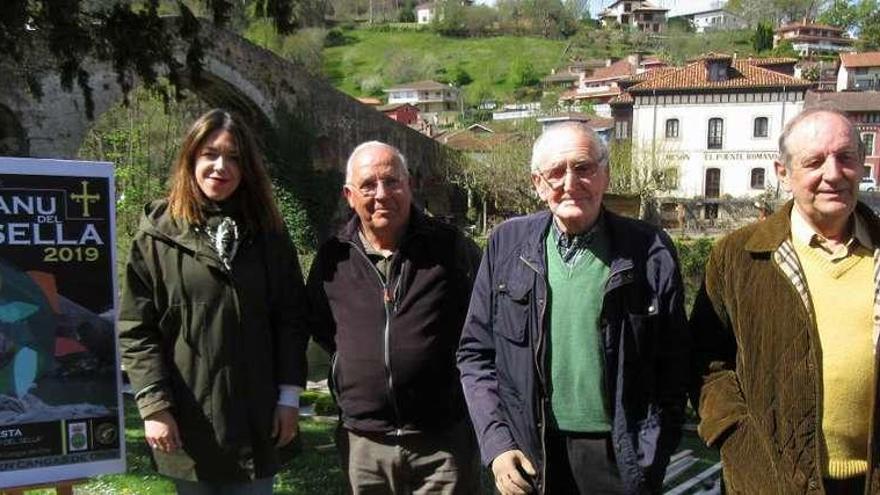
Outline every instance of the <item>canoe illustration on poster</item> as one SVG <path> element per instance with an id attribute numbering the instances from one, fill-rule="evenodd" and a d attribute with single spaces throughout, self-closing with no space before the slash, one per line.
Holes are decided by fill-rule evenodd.
<path id="1" fill-rule="evenodd" d="M 0 488 L 38 484 L 125 471 L 119 364 L 115 332 L 115 202 L 112 164 L 107 163 L 30 159 L 0 158 Z"/>

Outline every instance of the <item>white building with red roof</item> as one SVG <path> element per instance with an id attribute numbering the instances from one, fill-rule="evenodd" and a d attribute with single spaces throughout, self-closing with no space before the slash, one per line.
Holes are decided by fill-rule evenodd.
<path id="1" fill-rule="evenodd" d="M 847 36 L 844 29 L 833 26 L 802 21 L 783 25 L 775 30 L 774 39 L 774 48 L 778 47 L 781 42 L 790 42 L 793 49 L 802 56 L 808 56 L 813 54 L 849 52 L 853 50 L 853 40 Z"/>
<path id="2" fill-rule="evenodd" d="M 459 98 L 460 92 L 459 88 L 430 80 L 426 80 L 402 84 L 383 90 L 388 96 L 388 104 L 408 103 L 416 107 L 423 113 L 432 113 L 457 110 L 459 106 Z"/>
<path id="3" fill-rule="evenodd" d="M 649 157 L 653 166 L 662 167 L 673 162 L 678 171 L 675 189 L 669 195 L 683 198 L 704 197 L 710 200 L 724 196 L 741 197 L 755 196 L 776 188 L 773 160 L 777 157 L 777 138 L 786 122 L 803 110 L 805 94 L 811 83 L 787 74 L 788 60 L 737 59 L 734 55 L 708 54 L 681 67 L 661 69 L 624 82 L 625 93 L 612 102 L 617 139 L 631 139 L 635 153 Z M 713 215 L 712 209 L 708 207 L 706 214 Z"/>
<path id="4" fill-rule="evenodd" d="M 865 52 L 863 53 L 845 53 L 840 55 L 840 64 L 837 75 L 837 91 L 854 90 L 880 90 L 880 52 Z"/>
<path id="5" fill-rule="evenodd" d="M 648 1 L 630 0 L 616 0 L 605 8 L 600 14 L 601 24 L 605 26 L 615 23 L 622 26 L 631 26 L 640 31 L 654 33 L 660 33 L 666 30 L 666 15 L 667 9 Z"/>
<path id="6" fill-rule="evenodd" d="M 619 81 L 628 79 L 648 72 L 666 66 L 665 62 L 653 57 L 642 58 L 638 53 L 616 61 L 608 60 L 605 67 L 599 67 L 588 73 L 581 73 L 576 86 L 561 94 L 560 99 L 563 103 L 574 104 L 585 102 L 591 103 L 598 114 L 610 117 L 610 108 L 607 104 L 612 99 L 620 95 Z"/>

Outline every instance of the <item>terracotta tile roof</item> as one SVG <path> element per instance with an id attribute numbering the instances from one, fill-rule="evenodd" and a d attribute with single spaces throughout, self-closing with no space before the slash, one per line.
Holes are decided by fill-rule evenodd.
<path id="1" fill-rule="evenodd" d="M 876 91 L 857 91 L 835 92 L 815 92 L 811 91 L 806 94 L 804 107 L 807 108 L 818 106 L 829 106 L 845 112 L 880 112 L 880 92 Z"/>
<path id="2" fill-rule="evenodd" d="M 434 90 L 451 89 L 451 86 L 431 80 L 426 80 L 422 81 L 419 81 L 401 84 L 384 90 L 386 92 L 394 90 Z"/>
<path id="3" fill-rule="evenodd" d="M 380 99 L 371 97 L 357 97 L 359 98 L 355 98 L 361 103 L 367 105 L 377 106 L 382 104 L 382 101 Z"/>
<path id="4" fill-rule="evenodd" d="M 840 55 L 841 65 L 852 68 L 863 67 L 876 67 L 880 66 L 880 52 L 866 52 L 862 53 L 854 53 L 842 54 Z"/>
<path id="5" fill-rule="evenodd" d="M 728 72 L 728 79 L 720 81 L 709 81 L 706 64 L 701 60 L 695 61 L 683 67 L 661 72 L 655 77 L 648 77 L 645 81 L 628 88 L 630 92 L 638 93 L 643 91 L 660 90 L 695 90 L 718 89 L 772 88 L 780 87 L 797 88 L 805 88 L 811 86 L 810 82 L 760 67 L 752 63 L 740 59 L 732 62 Z"/>
<path id="6" fill-rule="evenodd" d="M 642 82 L 650 78 L 658 77 L 664 73 L 670 71 L 679 69 L 676 67 L 665 66 L 663 67 L 658 67 L 632 76 L 623 80 L 622 82 L 634 84 L 635 83 Z"/>
<path id="7" fill-rule="evenodd" d="M 800 22 L 792 23 L 782 26 L 776 29 L 776 32 L 779 33 L 798 29 L 802 28 L 811 29 L 820 29 L 829 30 L 837 32 L 844 32 L 844 29 L 833 26 L 822 24 Z"/>
<path id="8" fill-rule="evenodd" d="M 627 77 L 633 75 L 635 72 L 635 68 L 627 59 L 621 59 L 606 67 L 601 67 L 594 70 L 590 77 L 585 79 L 585 81 L 594 81 Z"/>

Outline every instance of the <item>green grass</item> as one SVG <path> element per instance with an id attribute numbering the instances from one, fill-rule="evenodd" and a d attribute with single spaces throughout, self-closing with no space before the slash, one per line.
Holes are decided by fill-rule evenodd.
<path id="1" fill-rule="evenodd" d="M 346 45 L 327 48 L 323 51 L 324 71 L 330 82 L 339 89 L 351 95 L 362 96 L 381 93 L 381 89 L 403 82 L 427 79 L 438 79 L 460 65 L 474 80 L 465 87 L 466 97 L 473 99 L 482 94 L 490 94 L 501 98 L 511 95 L 515 89 L 510 69 L 517 60 L 530 63 L 538 74 L 544 75 L 561 62 L 565 41 L 526 37 L 505 36 L 485 38 L 451 38 L 428 32 L 381 32 L 366 30 L 351 30 L 344 33 L 351 41 Z"/>
<path id="2" fill-rule="evenodd" d="M 285 495 L 325 495 L 343 493 L 344 481 L 338 461 L 338 455 L 333 440 L 336 423 L 303 418 L 300 422 L 301 438 L 301 447 L 296 455 L 275 478 L 274 493 Z M 151 466 L 149 452 L 144 440 L 143 425 L 130 398 L 126 398 L 126 430 L 127 472 L 123 474 L 99 476 L 82 485 L 77 485 L 75 490 L 78 495 L 162 495 L 175 493 L 171 482 L 155 473 Z M 692 449 L 694 455 L 701 459 L 686 473 L 691 476 L 719 461 L 717 451 L 704 446 L 693 432 L 685 431 L 679 450 Z M 483 493 L 491 493 L 491 477 L 485 469 L 482 475 Z M 31 495 L 53 495 L 55 490 L 36 490 L 27 492 Z M 680 477 L 676 484 L 688 478 Z"/>
<path id="3" fill-rule="evenodd" d="M 336 423 L 304 419 L 300 421 L 301 448 L 296 456 L 276 477 L 274 493 L 290 495 L 312 495 L 343 493 L 343 479 L 333 438 Z M 144 440 L 143 424 L 132 401 L 126 397 L 126 428 L 127 472 L 123 474 L 99 476 L 82 485 L 77 485 L 75 491 L 79 495 L 154 495 L 175 493 L 172 483 L 155 472 L 152 467 L 148 449 Z M 32 495 L 53 495 L 55 490 L 38 490 L 27 492 Z"/>

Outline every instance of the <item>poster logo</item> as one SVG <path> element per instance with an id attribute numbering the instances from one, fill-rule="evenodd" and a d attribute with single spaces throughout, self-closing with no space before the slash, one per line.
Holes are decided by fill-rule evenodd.
<path id="1" fill-rule="evenodd" d="M 71 422 L 67 424 L 68 432 L 68 439 L 69 451 L 74 452 L 87 450 L 88 446 L 88 433 L 87 424 L 84 422 Z"/>

